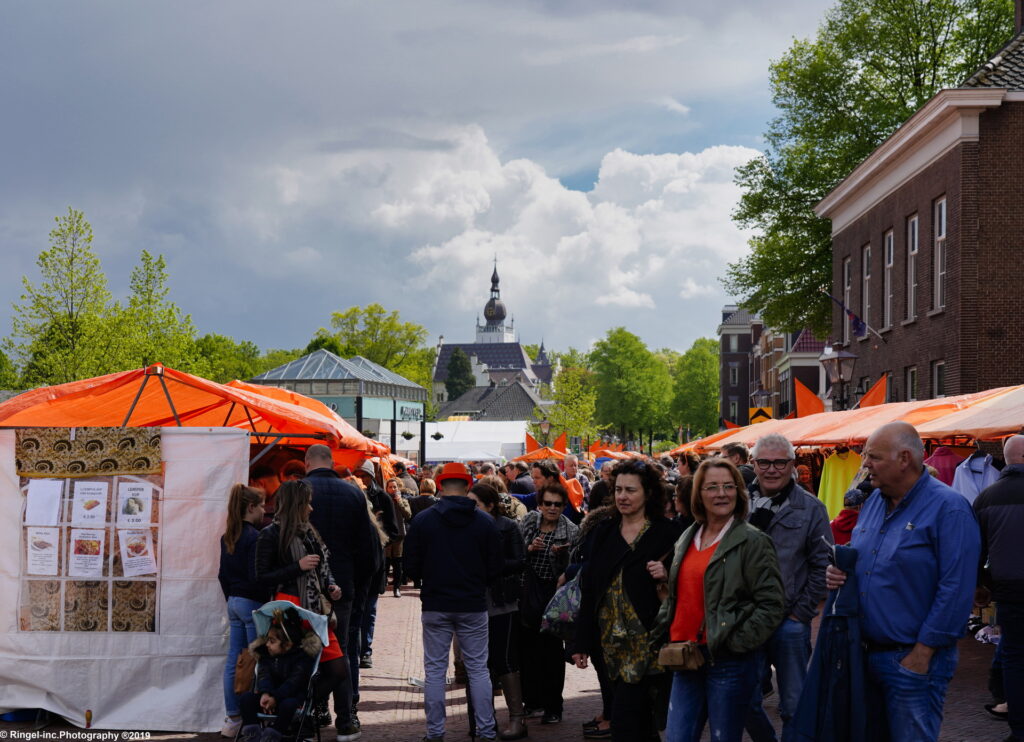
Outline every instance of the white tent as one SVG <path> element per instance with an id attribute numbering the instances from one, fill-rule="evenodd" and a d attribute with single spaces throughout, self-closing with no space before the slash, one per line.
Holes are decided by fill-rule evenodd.
<path id="1" fill-rule="evenodd" d="M 22 631 L 19 627 L 19 587 L 22 569 L 23 499 L 15 466 L 15 430 L 0 430 L 0 594 L 6 599 L 0 601 L 0 711 L 37 707 L 59 714 L 78 726 L 85 726 L 86 710 L 91 712 L 94 729 L 192 731 L 215 732 L 223 715 L 222 675 L 226 653 L 227 621 L 224 600 L 217 578 L 219 563 L 218 540 L 224 527 L 227 496 L 232 484 L 248 479 L 249 437 L 245 431 L 227 428 L 161 428 L 161 448 L 164 470 L 157 563 L 159 569 L 155 632 Z"/>
<path id="2" fill-rule="evenodd" d="M 528 427 L 525 421 L 446 421 L 426 424 L 426 457 L 428 461 L 476 461 L 510 459 L 523 454 L 525 450 L 525 435 Z"/>

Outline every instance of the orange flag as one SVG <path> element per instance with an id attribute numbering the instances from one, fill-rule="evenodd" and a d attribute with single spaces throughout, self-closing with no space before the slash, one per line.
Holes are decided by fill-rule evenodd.
<path id="1" fill-rule="evenodd" d="M 526 432 L 526 454 L 536 450 L 540 448 L 539 444 L 533 436 Z"/>
<path id="2" fill-rule="evenodd" d="M 737 429 L 741 427 L 741 426 L 735 423 L 723 418 L 723 422 L 726 429 Z"/>
<path id="3" fill-rule="evenodd" d="M 552 447 L 557 451 L 563 453 L 567 453 L 567 437 L 565 433 L 563 433 L 553 442 Z"/>
<path id="4" fill-rule="evenodd" d="M 784 419 L 793 419 L 797 417 L 796 410 L 792 411 L 783 418 Z"/>
<path id="5" fill-rule="evenodd" d="M 604 448 L 604 443 L 600 439 L 596 439 L 590 446 L 588 450 L 589 453 L 594 453 Z"/>
<path id="6" fill-rule="evenodd" d="M 814 414 L 824 412 L 824 402 L 806 386 L 797 379 L 793 378 L 796 404 L 797 417 L 803 417 Z"/>
<path id="7" fill-rule="evenodd" d="M 887 388 L 887 379 L 886 375 L 882 375 L 880 379 L 864 394 L 859 403 L 858 407 L 861 408 L 883 404 L 885 403 Z"/>

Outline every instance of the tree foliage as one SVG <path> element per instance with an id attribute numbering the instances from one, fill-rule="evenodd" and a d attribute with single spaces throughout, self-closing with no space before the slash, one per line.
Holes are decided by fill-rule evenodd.
<path id="1" fill-rule="evenodd" d="M 729 266 L 722 283 L 748 308 L 761 314 L 767 325 L 791 332 L 807 326 L 823 334 L 830 326 L 829 299 L 818 291 L 831 285 L 831 233 L 829 221 L 816 218 L 812 208 L 892 132 L 943 87 L 955 87 L 978 68 L 1012 34 L 1013 0 L 840 0 L 826 16 L 814 40 L 799 40 L 770 67 L 770 88 L 779 114 L 769 123 L 764 154 L 738 169 L 736 181 L 744 191 L 733 219 L 742 227 L 756 230 L 748 256 Z"/>
<path id="2" fill-rule="evenodd" d="M 719 409 L 719 343 L 711 338 L 698 338 L 681 357 L 676 367 L 674 376 L 672 410 L 673 419 L 678 425 L 689 429 L 692 438 L 718 431 Z"/>
<path id="3" fill-rule="evenodd" d="M 219 334 L 209 333 L 196 340 L 196 353 L 203 359 L 207 369 L 208 378 L 219 383 L 225 383 L 236 379 L 247 380 L 267 369 L 261 368 L 261 357 L 259 348 L 250 341 L 237 342 L 232 338 Z"/>
<path id="4" fill-rule="evenodd" d="M 671 387 L 671 380 L 666 365 L 655 356 L 637 336 L 620 327 L 608 331 L 605 337 L 596 343 L 590 357 L 595 375 L 597 422 L 602 425 L 609 425 L 624 433 L 651 430 L 659 431 L 667 426 Z"/>
<path id="5" fill-rule="evenodd" d="M 49 248 L 41 252 L 37 259 L 42 281 L 36 285 L 23 276 L 23 291 L 20 302 L 14 304 L 13 336 L 8 345 L 23 368 L 24 384 L 29 385 L 64 383 L 117 370 L 115 356 L 119 349 L 119 335 L 107 282 L 98 257 L 92 250 L 93 230 L 82 212 L 69 208 L 67 214 L 55 219 L 56 225 L 49 235 Z"/>
<path id="6" fill-rule="evenodd" d="M 537 408 L 534 415 L 538 420 L 545 416 L 551 424 L 552 435 L 556 437 L 564 432 L 569 436 L 593 439 L 599 434 L 599 427 L 595 424 L 596 396 L 593 373 L 579 368 L 568 368 L 563 370 L 556 376 L 552 397 L 553 403 L 543 411 Z M 539 426 L 533 425 L 533 433 L 535 437 L 540 433 Z"/>
<path id="7" fill-rule="evenodd" d="M 455 347 L 449 358 L 445 386 L 448 400 L 454 400 L 475 386 L 475 379 L 469 357 L 461 348 Z"/>

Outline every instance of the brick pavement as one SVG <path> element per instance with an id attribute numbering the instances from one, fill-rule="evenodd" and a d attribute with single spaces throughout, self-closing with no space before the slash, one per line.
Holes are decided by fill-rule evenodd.
<path id="1" fill-rule="evenodd" d="M 422 709 L 422 690 L 409 682 L 410 678 L 423 678 L 419 615 L 420 607 L 417 591 L 409 590 L 398 600 L 388 592 L 380 598 L 374 650 L 374 668 L 362 670 L 360 716 L 364 731 L 363 742 L 416 742 L 424 733 Z M 1008 735 L 1008 726 L 991 719 L 981 706 L 988 701 L 986 679 L 993 648 L 965 638 L 960 645 L 961 653 L 959 666 L 947 696 L 946 715 L 941 737 L 942 742 L 996 742 Z M 567 667 L 564 716 L 561 725 L 542 726 L 535 721 L 529 726 L 529 740 L 581 740 L 580 724 L 598 711 L 600 702 L 596 678 L 591 669 L 583 671 Z M 448 741 L 469 740 L 464 686 L 450 686 L 448 693 Z M 218 742 L 220 735 L 163 733 L 152 736 L 156 740 L 195 740 L 199 742 Z M 0 723 L 0 732 L 30 729 L 30 724 Z M 776 695 L 765 700 L 771 718 L 777 722 Z M 500 725 L 508 716 L 501 697 L 495 699 Z M 333 728 L 325 729 L 324 742 L 334 742 Z M 66 724 L 54 723 L 49 730 L 73 729 Z"/>

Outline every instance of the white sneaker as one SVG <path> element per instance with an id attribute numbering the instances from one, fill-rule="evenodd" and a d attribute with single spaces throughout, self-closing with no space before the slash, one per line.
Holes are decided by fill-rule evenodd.
<path id="1" fill-rule="evenodd" d="M 226 717 L 224 721 L 224 725 L 220 732 L 221 736 L 227 738 L 235 738 L 241 726 L 242 722 L 241 718 L 233 719 Z"/>

